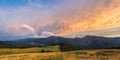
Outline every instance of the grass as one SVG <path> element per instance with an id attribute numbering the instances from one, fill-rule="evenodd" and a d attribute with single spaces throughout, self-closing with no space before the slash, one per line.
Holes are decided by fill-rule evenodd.
<path id="1" fill-rule="evenodd" d="M 26 53 L 22 54 L 18 54 L 6 55 L 0 56 L 0 60 L 64 60 L 64 57 L 59 53 Z M 7 58 L 6 59 L 6 57 L 7 57 Z"/>
<path id="2" fill-rule="evenodd" d="M 11 49 L 5 48 L 7 49 L 0 49 L 0 60 L 120 60 L 120 50 L 118 49 L 119 50 L 115 49 L 111 49 L 110 51 L 110 49 L 106 50 L 108 49 L 102 50 L 80 50 L 76 51 L 60 52 L 60 49 L 59 51 L 58 46 L 48 46 L 50 47 L 46 47 L 38 48 L 39 47 L 34 48 L 18 49 Z M 43 53 L 41 53 L 42 48 L 44 50 L 46 51 Z M 48 53 L 47 51 L 46 53 L 47 50 L 52 51 Z"/>
<path id="3" fill-rule="evenodd" d="M 46 53 L 46 51 L 51 52 L 56 52 L 60 51 L 59 48 L 59 46 L 50 46 L 48 47 L 40 47 L 28 48 L 22 49 L 16 48 L 12 49 L 6 48 L 1 48 L 0 51 L 0 55 L 3 55 L 14 54 L 27 53 L 41 53 L 41 50 L 44 50 Z"/>

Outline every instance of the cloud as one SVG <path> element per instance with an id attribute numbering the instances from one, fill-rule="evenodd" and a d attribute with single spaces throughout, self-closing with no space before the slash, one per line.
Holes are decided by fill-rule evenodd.
<path id="1" fill-rule="evenodd" d="M 42 31 L 40 35 L 36 34 L 31 37 L 35 38 L 44 38 L 52 36 L 56 36 L 54 33 L 50 32 L 43 31 L 43 33 Z"/>
<path id="2" fill-rule="evenodd" d="M 30 3 L 26 6 L 20 6 L 16 8 L 9 8 L 5 9 L 1 8 L 0 11 L 0 27 L 2 31 L 0 32 L 4 32 L 11 35 L 16 36 L 25 36 L 27 37 L 33 35 L 38 37 L 43 36 L 43 37 L 49 35 L 47 36 L 56 35 L 69 37 L 74 37 L 78 35 L 78 34 L 80 35 L 83 33 L 81 32 L 86 32 L 87 35 L 87 31 L 91 31 L 92 32 L 88 34 L 93 34 L 94 31 L 98 31 L 93 35 L 99 35 L 106 36 L 110 35 L 107 33 L 114 33 L 114 32 L 115 31 L 110 31 L 113 28 L 118 28 L 119 30 L 120 24 L 120 1 L 118 0 L 65 0 L 61 2 L 60 3 L 60 0 L 58 4 L 50 5 L 45 5 L 49 7 L 42 8 L 40 7 L 45 7 L 40 4 L 33 4 L 32 0 L 28 0 L 28 3 Z M 58 8 L 51 8 L 53 7 L 57 6 L 56 7 Z M 97 33 L 100 31 L 101 29 L 101 33 Z M 103 32 L 105 31 L 109 31 L 110 32 Z M 115 32 L 119 32 L 118 30 Z M 104 33 L 106 34 L 101 34 Z M 52 2 L 51 4 L 53 4 Z M 116 34 L 112 34 L 114 35 Z M 5 28 L 2 28 L 3 27 Z M 107 29 L 109 30 L 106 30 Z M 27 31 L 29 32 L 26 32 Z M 117 34 L 119 33 L 116 33 Z"/>
<path id="3" fill-rule="evenodd" d="M 42 7 L 38 2 L 41 0 L 28 0 L 29 3 L 33 6 L 38 8 L 42 8 Z M 35 1 L 37 2 L 32 2 Z"/>
<path id="4" fill-rule="evenodd" d="M 43 31 L 39 32 L 42 34 L 39 34 L 37 30 L 36 30 L 32 27 L 26 24 L 22 24 L 20 27 L 21 30 L 22 28 L 23 32 L 27 32 L 31 33 L 31 37 L 34 38 L 44 38 L 52 36 L 57 36 L 55 34 L 51 32 Z"/>
<path id="5" fill-rule="evenodd" d="M 89 1 L 87 0 L 79 0 L 80 3 L 80 1 L 84 4 L 83 5 L 79 4 L 75 1 L 74 3 L 74 1 L 66 6 L 68 4 L 65 4 L 65 5 L 64 7 L 62 7 L 57 11 L 60 11 L 56 14 L 59 14 L 60 12 L 61 16 L 60 15 L 58 16 L 59 20 L 59 22 L 55 22 L 57 23 L 52 25 L 56 25 L 60 28 L 56 28 L 56 33 L 66 35 L 72 33 L 78 32 L 82 32 L 90 30 L 95 30 L 108 29 L 116 27 L 120 27 L 120 19 L 119 21 L 120 17 L 119 19 L 120 13 L 119 14 L 120 10 L 120 1 L 110 0 L 109 1 L 108 3 L 108 0 L 91 0 L 93 1 L 89 0 Z M 80 7 L 84 7 L 83 9 Z M 63 6 L 64 5 L 63 3 L 63 5 L 60 6 Z M 74 4 L 75 2 L 75 6 Z M 65 9 L 67 10 L 64 10 Z"/>
<path id="6" fill-rule="evenodd" d="M 36 30 L 32 27 L 26 24 L 24 24 L 20 26 L 21 29 L 30 31 L 32 34 L 36 34 Z"/>
<path id="7" fill-rule="evenodd" d="M 120 31 L 120 27 L 117 27 L 115 28 L 104 29 L 98 30 L 91 30 L 79 32 L 71 33 L 67 35 L 64 36 L 67 37 L 72 38 L 77 37 L 83 37 L 87 35 L 98 36 L 111 37 L 119 37 L 120 36 L 120 32 L 118 31 Z"/>

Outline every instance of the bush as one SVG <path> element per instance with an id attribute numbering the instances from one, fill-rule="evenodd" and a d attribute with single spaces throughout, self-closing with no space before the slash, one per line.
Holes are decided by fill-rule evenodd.
<path id="1" fill-rule="evenodd" d="M 43 49 L 41 49 L 41 53 L 44 53 L 46 51 Z"/>
<path id="2" fill-rule="evenodd" d="M 40 53 L 41 51 L 41 53 L 48 52 L 53 52 L 53 51 L 41 49 Z"/>

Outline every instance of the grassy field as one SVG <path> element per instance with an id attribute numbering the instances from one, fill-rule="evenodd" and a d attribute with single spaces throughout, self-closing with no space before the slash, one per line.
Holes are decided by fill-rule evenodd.
<path id="1" fill-rule="evenodd" d="M 51 46 L 47 47 L 42 47 L 38 48 L 40 47 L 28 48 L 21 49 L 17 48 L 11 48 L 13 49 L 7 48 L 1 48 L 0 51 L 0 56 L 3 55 L 15 54 L 26 53 L 38 53 L 51 52 L 59 52 L 60 50 L 59 51 L 59 46 Z"/>
<path id="2" fill-rule="evenodd" d="M 8 48 L 4 49 L 0 49 L 0 60 L 120 60 L 120 50 L 118 49 L 113 49 L 97 50 L 80 50 L 76 51 L 60 52 L 60 49 L 59 51 L 58 46 L 52 46 L 48 47 L 38 48 L 39 47 L 34 48 L 18 49 L 6 49 Z"/>

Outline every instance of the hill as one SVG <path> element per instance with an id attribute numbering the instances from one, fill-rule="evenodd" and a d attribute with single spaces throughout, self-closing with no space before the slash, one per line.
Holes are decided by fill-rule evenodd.
<path id="1" fill-rule="evenodd" d="M 36 47 L 44 47 L 48 46 L 59 45 L 62 52 L 63 51 L 70 51 L 74 50 L 87 49 L 102 49 L 115 48 L 119 48 L 120 46 L 120 38 L 116 37 L 116 38 L 99 37 L 100 36 L 86 36 L 82 38 L 66 38 L 62 37 L 50 36 L 52 37 L 44 38 L 34 38 L 22 39 L 10 41 L 0 41 L 0 48 L 21 48 Z"/>

